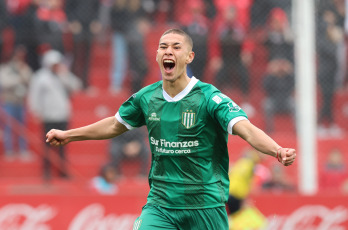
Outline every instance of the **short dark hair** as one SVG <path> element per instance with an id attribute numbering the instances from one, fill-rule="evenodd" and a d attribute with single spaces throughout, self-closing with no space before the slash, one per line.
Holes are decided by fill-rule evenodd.
<path id="1" fill-rule="evenodd" d="M 191 37 L 186 32 L 181 29 L 177 28 L 174 28 L 170 29 L 164 32 L 161 37 L 165 36 L 163 35 L 172 34 L 170 33 L 174 34 L 178 34 L 184 36 L 187 41 L 191 47 L 192 49 L 193 47 L 193 42 Z"/>

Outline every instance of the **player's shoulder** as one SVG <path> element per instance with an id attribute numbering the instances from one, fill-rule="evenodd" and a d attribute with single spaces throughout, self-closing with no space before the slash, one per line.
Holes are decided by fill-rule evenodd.
<path id="1" fill-rule="evenodd" d="M 199 81 L 197 83 L 197 87 L 199 87 L 206 100 L 207 103 L 213 105 L 211 106 L 216 107 L 221 105 L 225 105 L 231 102 L 232 101 L 233 102 L 231 98 L 223 93 L 217 88 L 214 85 L 207 83 Z"/>
<path id="2" fill-rule="evenodd" d="M 211 96 L 212 95 L 218 93 L 222 93 L 213 85 L 205 82 L 199 81 L 196 83 L 196 87 L 198 87 L 205 96 L 206 98 L 210 98 Z"/>
<path id="3" fill-rule="evenodd" d="M 136 96 L 139 99 L 143 97 L 147 97 L 150 96 L 159 89 L 161 90 L 162 88 L 162 81 L 159 81 L 152 84 L 146 86 L 141 89 L 132 96 Z"/>

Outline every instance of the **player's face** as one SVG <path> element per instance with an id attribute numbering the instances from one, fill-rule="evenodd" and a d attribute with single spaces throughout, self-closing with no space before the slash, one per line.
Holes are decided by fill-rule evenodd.
<path id="1" fill-rule="evenodd" d="M 185 37 L 179 34 L 170 33 L 162 36 L 159 42 L 159 46 L 157 52 L 156 61 L 158 62 L 162 75 L 163 80 L 174 81 L 182 76 L 186 76 L 186 68 L 187 64 L 191 63 L 194 57 L 194 52 L 193 54 L 192 49 L 185 38 Z"/>

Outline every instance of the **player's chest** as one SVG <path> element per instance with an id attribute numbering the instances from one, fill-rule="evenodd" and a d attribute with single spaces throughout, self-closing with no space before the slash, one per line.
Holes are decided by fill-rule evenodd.
<path id="1" fill-rule="evenodd" d="M 156 105 L 150 105 L 146 117 L 148 127 L 155 129 L 159 127 L 163 128 L 172 129 L 194 130 L 198 126 L 206 119 L 206 115 L 205 110 L 203 105 L 199 103 L 190 101 L 184 101 L 182 102 L 167 103 L 163 103 Z"/>

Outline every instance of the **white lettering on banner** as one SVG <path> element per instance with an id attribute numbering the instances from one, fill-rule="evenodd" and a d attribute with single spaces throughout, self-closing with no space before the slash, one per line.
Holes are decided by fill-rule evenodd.
<path id="1" fill-rule="evenodd" d="M 49 230 L 52 228 L 46 222 L 50 221 L 54 217 L 56 216 L 56 210 L 50 206 L 44 204 L 40 205 L 36 208 L 26 204 L 10 204 L 3 206 L 0 210 L 0 229 L 27 230 Z"/>
<path id="2" fill-rule="evenodd" d="M 105 210 L 102 204 L 95 203 L 90 205 L 86 207 L 77 214 L 73 220 L 72 220 L 68 229 L 71 230 L 127 230 L 131 230 L 134 222 L 137 217 L 136 215 L 129 215 L 131 214 L 117 216 L 114 214 L 110 214 L 105 217 Z"/>
<path id="3" fill-rule="evenodd" d="M 301 230 L 345 230 L 345 227 L 341 225 L 348 221 L 348 209 L 342 206 L 338 206 L 333 209 L 330 209 L 324 206 L 320 205 L 307 205 L 299 208 L 289 215 L 287 216 L 272 216 L 268 217 L 269 223 L 267 230 L 294 230 L 292 229 Z"/>

